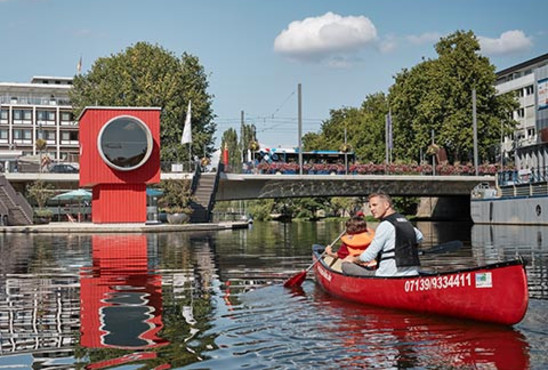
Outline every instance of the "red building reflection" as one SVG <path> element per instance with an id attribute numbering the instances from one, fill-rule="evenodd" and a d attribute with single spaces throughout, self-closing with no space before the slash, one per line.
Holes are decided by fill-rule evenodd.
<path id="1" fill-rule="evenodd" d="M 343 345 L 348 349 L 347 357 L 333 361 L 339 368 L 414 368 L 418 367 L 451 368 L 528 369 L 530 364 L 528 345 L 523 335 L 514 328 L 499 325 L 487 324 L 471 321 L 412 314 L 399 311 L 357 305 L 332 298 L 323 292 L 318 292 L 318 299 L 324 302 L 323 306 L 331 320 L 325 330 L 327 335 L 342 338 Z"/>
<path id="2" fill-rule="evenodd" d="M 84 268 L 81 272 L 81 347 L 98 348 L 146 349 L 168 344 L 166 340 L 157 336 L 162 327 L 162 307 L 161 276 L 150 272 L 148 267 L 147 244 L 146 235 L 92 235 L 93 263 L 92 269 Z"/>

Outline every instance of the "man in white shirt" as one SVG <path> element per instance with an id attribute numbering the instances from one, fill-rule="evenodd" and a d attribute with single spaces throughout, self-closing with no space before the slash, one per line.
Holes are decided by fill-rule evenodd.
<path id="1" fill-rule="evenodd" d="M 409 221 L 394 210 L 391 198 L 387 194 L 380 192 L 369 195 L 369 207 L 373 216 L 381 221 L 375 232 L 375 236 L 369 247 L 358 257 L 348 256 L 343 260 L 342 269 L 345 274 L 364 276 L 372 275 L 379 276 L 402 276 L 417 275 L 420 264 L 418 256 L 418 243 L 422 241 L 423 237 L 422 233 L 411 225 Z M 368 270 L 360 264 L 369 263 L 377 258 L 378 268 L 375 272 Z"/>

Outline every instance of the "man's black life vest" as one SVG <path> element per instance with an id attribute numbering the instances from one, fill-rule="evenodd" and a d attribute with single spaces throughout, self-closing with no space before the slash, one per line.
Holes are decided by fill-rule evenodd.
<path id="1" fill-rule="evenodd" d="M 403 216 L 397 213 L 395 213 L 382 219 L 382 221 L 389 221 L 395 228 L 395 249 L 383 250 L 381 254 L 386 254 L 394 251 L 394 256 L 387 256 L 385 257 L 381 255 L 380 261 L 395 258 L 396 266 L 399 267 L 420 266 L 420 262 L 418 254 L 418 245 L 414 228 L 412 224 Z"/>

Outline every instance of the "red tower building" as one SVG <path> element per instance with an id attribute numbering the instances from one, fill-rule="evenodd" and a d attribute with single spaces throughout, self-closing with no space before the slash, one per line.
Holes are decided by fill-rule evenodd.
<path id="1" fill-rule="evenodd" d="M 93 187 L 92 208 L 92 222 L 97 223 L 144 223 L 146 219 L 146 185 L 160 182 L 160 108 L 152 107 L 85 107 L 79 118 L 80 142 L 80 187 Z"/>

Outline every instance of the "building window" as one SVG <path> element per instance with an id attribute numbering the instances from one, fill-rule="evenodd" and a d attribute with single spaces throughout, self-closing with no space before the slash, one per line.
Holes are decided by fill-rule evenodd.
<path id="1" fill-rule="evenodd" d="M 45 138 L 47 141 L 51 141 L 55 142 L 56 136 L 56 132 L 54 131 L 46 130 L 45 133 Z"/>
<path id="2" fill-rule="evenodd" d="M 3 123 L 7 123 L 9 116 L 9 111 L 6 109 L 1 109 L 0 112 L 0 120 L 2 121 L 6 121 Z"/>
<path id="3" fill-rule="evenodd" d="M 534 94 L 534 86 L 532 85 L 525 87 L 525 95 L 530 95 Z"/>
<path id="4" fill-rule="evenodd" d="M 519 118 L 524 118 L 525 114 L 525 112 L 524 108 L 519 108 L 516 112 L 516 117 Z"/>
<path id="5" fill-rule="evenodd" d="M 32 130 L 15 129 L 14 131 L 13 129 L 14 141 L 21 143 L 32 143 Z"/>
<path id="6" fill-rule="evenodd" d="M 61 132 L 61 144 L 78 144 L 78 139 L 79 139 L 78 135 L 78 131 L 65 131 Z"/>
<path id="7" fill-rule="evenodd" d="M 535 133 L 535 128 L 529 128 L 528 130 L 527 128 L 527 133 L 528 137 L 534 137 Z"/>
<path id="8" fill-rule="evenodd" d="M 5 143 L 6 142 L 8 141 L 8 130 L 6 129 L 0 129 L 0 141 Z"/>
<path id="9" fill-rule="evenodd" d="M 14 123 L 25 123 L 30 124 L 32 120 L 32 110 L 29 110 L 17 109 L 13 111 L 13 115 Z"/>
<path id="10" fill-rule="evenodd" d="M 71 112 L 60 112 L 61 118 L 60 116 L 61 121 L 65 121 L 65 122 L 69 121 L 73 121 L 73 113 Z"/>
<path id="11" fill-rule="evenodd" d="M 39 110 L 37 112 L 37 117 L 38 121 L 53 121 L 54 123 L 56 116 L 55 111 Z"/>

